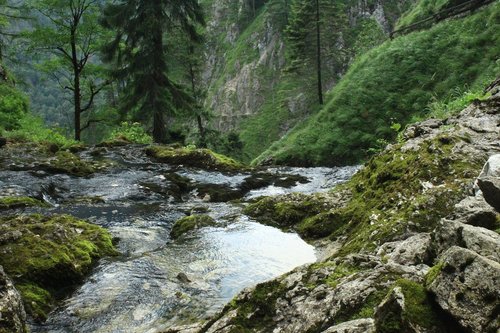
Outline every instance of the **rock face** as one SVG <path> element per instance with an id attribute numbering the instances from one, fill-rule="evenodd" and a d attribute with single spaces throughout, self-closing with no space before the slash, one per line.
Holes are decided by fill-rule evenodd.
<path id="1" fill-rule="evenodd" d="M 249 128 L 242 136 L 244 142 L 253 141 L 245 137 L 255 130 L 254 126 L 244 124 L 267 108 L 273 112 L 273 108 L 283 104 L 285 110 L 281 119 L 272 123 L 266 122 L 268 135 L 264 136 L 260 134 L 259 146 L 248 148 L 254 154 L 262 151 L 291 127 L 307 113 L 314 100 L 311 96 L 315 91 L 308 88 L 299 75 L 296 79 L 282 73 L 290 64 L 286 62 L 286 37 L 284 32 L 286 25 L 285 9 L 272 7 L 280 6 L 280 0 L 271 5 L 263 5 L 255 14 L 246 1 L 240 0 L 214 0 L 206 2 L 208 12 L 206 61 L 202 80 L 208 84 L 208 95 L 205 101 L 207 109 L 213 110 L 215 118 L 212 122 L 217 129 L 224 132 Z M 387 37 L 396 19 L 415 0 L 404 0 L 394 1 L 380 0 L 374 1 L 358 0 L 338 2 L 347 7 L 341 11 L 348 14 L 340 16 L 342 31 L 334 38 L 325 39 L 323 47 L 328 54 L 342 54 L 341 59 L 329 59 L 325 61 L 323 74 L 325 89 L 331 89 L 344 73 L 357 52 L 357 37 L 349 38 L 356 35 L 358 30 L 363 30 L 371 22 L 371 30 L 360 35 L 372 34 L 378 36 L 371 41 L 374 44 L 381 43 Z"/>
<path id="2" fill-rule="evenodd" d="M 478 179 L 478 185 L 482 192 L 486 201 L 495 208 L 497 212 L 500 212 L 500 154 L 496 154 L 498 155 L 491 156 L 480 175 Z"/>
<path id="3" fill-rule="evenodd" d="M 411 126 L 405 133 L 406 141 L 390 147 L 367 163 L 351 180 L 332 193 L 310 196 L 289 195 L 262 199 L 249 205 L 245 211 L 262 222 L 286 229 L 295 229 L 303 236 L 311 239 L 328 236 L 327 243 L 334 239 L 338 245 L 331 256 L 315 264 L 299 268 L 279 278 L 244 291 L 202 328 L 200 332 L 379 332 L 453 332 L 494 333 L 500 326 L 499 308 L 500 304 L 500 215 L 495 210 L 492 192 L 483 190 L 485 181 L 498 181 L 497 167 L 500 114 L 500 91 L 487 100 L 474 103 L 457 116 L 441 121 L 429 121 Z"/>
<path id="4" fill-rule="evenodd" d="M 496 332 L 500 324 L 500 319 L 498 311 L 500 296 L 500 264 L 496 261 L 483 257 L 472 251 L 458 247 L 450 247 L 441 257 L 442 268 L 437 277 L 432 281 L 428 287 L 431 292 L 435 294 L 437 301 L 441 308 L 448 312 L 467 330 L 473 332 Z"/>
<path id="5" fill-rule="evenodd" d="M 6 275 L 1 265 L 0 268 L 0 333 L 22 333 L 27 332 L 26 323 L 26 315 L 20 294 L 18 292 L 14 287 L 13 283 Z"/>

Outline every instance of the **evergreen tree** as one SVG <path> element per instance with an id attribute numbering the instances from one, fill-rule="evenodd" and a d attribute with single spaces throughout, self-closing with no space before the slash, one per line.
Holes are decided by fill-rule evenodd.
<path id="1" fill-rule="evenodd" d="M 117 78 L 124 81 L 124 103 L 121 108 L 127 112 L 132 111 L 132 119 L 139 121 L 153 123 L 153 137 L 156 142 L 163 142 L 167 139 L 166 116 L 173 117 L 176 111 L 183 108 L 190 108 L 193 99 L 182 87 L 171 79 L 168 74 L 168 61 L 169 50 L 165 41 L 165 34 L 176 29 L 180 29 L 193 41 L 198 41 L 200 37 L 196 29 L 197 25 L 204 23 L 201 7 L 196 0 L 120 0 L 105 7 L 103 22 L 104 27 L 115 31 L 115 39 L 105 47 L 104 52 L 107 61 L 114 61 L 116 67 L 115 74 Z"/>
<path id="2" fill-rule="evenodd" d="M 328 66 L 322 59 L 327 57 L 330 63 L 335 59 L 341 57 L 341 52 L 336 45 L 342 36 L 341 30 L 339 27 L 345 24 L 344 15 L 344 1 L 317 0 L 295 0 L 291 2 L 290 14 L 286 31 L 289 46 L 288 50 L 291 61 L 289 69 L 303 77 L 316 77 L 316 85 L 317 99 L 319 104 L 323 104 L 323 85 L 324 73 Z M 331 73 L 328 73 L 327 77 L 332 77 Z M 312 72 L 311 68 L 316 68 Z"/>

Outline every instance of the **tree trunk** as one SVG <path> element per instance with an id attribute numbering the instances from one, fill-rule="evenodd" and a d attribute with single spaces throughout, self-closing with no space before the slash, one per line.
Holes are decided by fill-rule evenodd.
<path id="1" fill-rule="evenodd" d="M 159 101 L 163 97 L 150 92 L 150 106 L 153 112 L 153 140 L 157 143 L 165 143 L 167 138 L 166 126 L 164 116 L 165 111 L 162 106 L 164 104 Z M 157 28 L 152 30 L 153 38 L 152 40 L 155 52 L 153 60 L 154 64 L 153 71 L 153 80 L 155 81 L 155 85 L 160 85 L 164 84 L 163 61 L 164 54 L 163 52 L 164 48 L 163 41 L 163 31 L 156 24 Z M 157 9 L 161 11 L 161 8 Z M 155 19 L 159 21 L 159 18 Z"/>
<path id="2" fill-rule="evenodd" d="M 322 75 L 321 62 L 321 47 L 320 24 L 320 13 L 319 0 L 316 0 L 316 25 L 317 47 L 317 69 L 318 91 L 319 105 L 323 105 L 324 101 L 323 100 Z"/>
<path id="3" fill-rule="evenodd" d="M 74 91 L 73 89 L 74 97 L 74 124 L 75 140 L 80 142 L 81 138 L 81 98 L 80 75 L 80 69 L 76 45 L 76 29 L 74 26 L 71 30 L 71 41 L 72 57 L 72 63 L 74 79 Z"/>

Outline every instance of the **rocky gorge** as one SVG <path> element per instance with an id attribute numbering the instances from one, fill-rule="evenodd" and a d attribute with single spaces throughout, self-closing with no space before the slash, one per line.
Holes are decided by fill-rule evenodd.
<path id="1" fill-rule="evenodd" d="M 498 209 L 500 94 L 498 85 L 493 85 L 486 99 L 475 101 L 458 115 L 444 120 L 432 119 L 409 126 L 401 135 L 398 143 L 389 146 L 365 164 L 351 179 L 344 183 L 357 168 L 317 170 L 292 171 L 250 170 L 223 156 L 206 151 L 178 147 L 132 146 L 119 142 L 92 148 L 74 147 L 70 150 L 26 143 L 9 143 L 2 148 L 1 251 L 2 274 L 0 332 L 23 332 L 28 330 L 26 316 L 46 324 L 29 324 L 34 332 L 117 331 L 117 320 L 127 322 L 131 310 L 134 314 L 125 331 L 209 332 L 496 332 L 499 326 L 499 235 L 500 221 Z M 211 282 L 205 266 L 188 270 L 178 263 L 155 261 L 151 258 L 188 255 L 187 262 L 201 258 L 208 248 L 196 253 L 199 232 L 245 224 L 248 217 L 287 232 L 293 231 L 322 251 L 317 262 L 301 266 L 275 279 L 269 279 L 303 263 L 315 261 L 304 246 L 273 231 L 251 225 L 254 231 L 239 234 L 240 240 L 268 233 L 286 247 L 288 256 L 269 273 L 271 261 L 258 262 L 257 280 L 240 281 L 252 266 L 243 266 L 240 274 L 222 269 Z M 211 296 L 211 289 L 230 276 L 230 292 Z M 153 278 L 150 273 L 159 274 L 158 265 L 177 266 L 166 275 Z M 168 232 L 172 229 L 182 242 L 171 249 Z M 261 240 L 250 256 L 272 249 Z M 133 279 L 140 271 L 150 272 L 142 280 L 125 282 L 118 278 Z M 242 287 L 250 287 L 240 293 L 219 312 L 220 308 Z M 83 283 L 82 287 L 67 301 L 61 302 Z M 246 258 L 226 259 L 234 264 Z M 125 304 L 130 304 L 130 310 L 119 312 Z M 156 291 L 154 296 L 146 295 L 151 288 Z M 160 218 L 166 211 L 170 211 L 168 218 Z M 96 302 L 106 302 L 95 309 Z M 161 310 L 155 305 L 165 302 Z"/>

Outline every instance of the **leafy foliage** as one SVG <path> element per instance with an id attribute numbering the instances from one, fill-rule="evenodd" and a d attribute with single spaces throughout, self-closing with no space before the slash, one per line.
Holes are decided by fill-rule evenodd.
<path id="1" fill-rule="evenodd" d="M 129 142 L 143 144 L 149 144 L 153 142 L 152 138 L 139 123 L 122 122 L 120 127 L 114 129 L 111 134 L 109 140 L 120 138 L 124 139 Z"/>
<path id="2" fill-rule="evenodd" d="M 0 83 L 0 129 L 9 130 L 7 131 L 14 130 L 20 128 L 22 118 L 27 114 L 28 110 L 28 101 L 26 97 L 11 85 L 7 83 Z"/>

